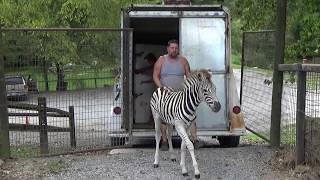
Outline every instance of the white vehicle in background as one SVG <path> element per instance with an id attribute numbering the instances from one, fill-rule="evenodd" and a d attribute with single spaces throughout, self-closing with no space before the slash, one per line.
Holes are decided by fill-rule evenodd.
<path id="1" fill-rule="evenodd" d="M 210 69 L 213 73 L 213 82 L 216 86 L 217 90 L 217 96 L 222 105 L 221 110 L 217 113 L 213 112 L 202 102 L 196 111 L 197 121 L 198 136 L 208 136 L 217 138 L 222 146 L 234 147 L 238 146 L 240 137 L 246 133 L 245 125 L 241 111 L 239 98 L 236 83 L 231 65 L 231 31 L 230 23 L 231 18 L 228 11 L 225 7 L 221 6 L 204 5 L 200 6 L 186 5 L 143 5 L 139 6 L 133 5 L 122 12 L 122 28 L 133 28 L 133 34 L 128 33 L 127 31 L 122 33 L 122 60 L 121 75 L 119 81 L 121 88 L 116 91 L 119 92 L 121 104 L 114 112 L 121 113 L 122 121 L 121 132 L 128 135 L 125 137 L 140 138 L 144 138 L 148 137 L 153 138 L 155 133 L 149 104 L 151 96 L 156 87 L 154 85 L 146 83 L 153 79 L 151 75 L 134 73 L 136 69 L 144 68 L 149 65 L 145 59 L 146 55 L 151 53 L 158 57 L 166 53 L 166 47 L 168 40 L 173 39 L 179 40 L 180 53 L 188 59 L 191 70 L 204 69 Z"/>

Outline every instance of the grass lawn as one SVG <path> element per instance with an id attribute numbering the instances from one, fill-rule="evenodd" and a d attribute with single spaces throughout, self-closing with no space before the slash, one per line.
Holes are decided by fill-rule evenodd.
<path id="1" fill-rule="evenodd" d="M 65 75 L 64 80 L 67 84 L 67 90 L 73 90 L 86 89 L 99 88 L 107 86 L 112 86 L 115 82 L 113 71 L 113 68 L 98 69 L 100 70 L 80 67 L 65 70 L 64 75 Z M 29 76 L 33 79 L 38 81 L 38 88 L 40 92 L 44 92 L 46 87 L 44 75 L 42 70 L 38 68 L 34 67 L 29 68 L 20 68 L 6 73 L 6 75 L 22 75 L 26 80 Z M 48 71 L 48 79 L 49 91 L 55 91 L 57 82 L 57 74 L 54 72 Z"/>
<path id="2" fill-rule="evenodd" d="M 284 145 L 295 145 L 296 143 L 296 125 L 294 124 L 289 124 L 287 125 L 283 125 L 281 128 L 281 144 Z M 250 132 L 245 136 L 241 137 L 244 142 L 253 143 L 264 143 L 265 141 L 256 135 Z M 264 131 L 266 132 L 257 132 L 261 135 L 268 139 L 270 139 L 270 132 L 268 131 Z"/>

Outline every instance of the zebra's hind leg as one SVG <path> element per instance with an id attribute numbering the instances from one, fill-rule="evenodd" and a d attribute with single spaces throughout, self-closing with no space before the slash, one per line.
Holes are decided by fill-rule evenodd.
<path id="1" fill-rule="evenodd" d="M 169 124 L 168 123 L 167 133 L 167 137 L 169 146 L 169 150 L 171 162 L 172 160 L 173 162 L 176 161 L 176 158 L 173 151 L 172 139 L 173 125 Z"/>
<path id="2" fill-rule="evenodd" d="M 197 162 L 195 156 L 194 151 L 194 147 L 188 136 L 184 122 L 179 120 L 176 120 L 175 122 L 175 126 L 178 133 L 182 140 L 186 145 L 190 153 L 192 159 L 194 170 L 195 178 L 200 178 L 200 171 L 199 171 Z M 181 149 L 182 151 L 182 146 Z"/>
<path id="3" fill-rule="evenodd" d="M 161 122 L 159 121 L 161 121 L 159 116 L 157 112 L 155 112 L 152 108 L 153 120 L 154 118 L 155 132 L 156 148 L 156 149 L 154 157 L 155 158 L 154 163 L 154 168 L 160 167 L 159 166 L 159 152 L 160 136 L 161 136 L 160 131 L 160 126 Z"/>

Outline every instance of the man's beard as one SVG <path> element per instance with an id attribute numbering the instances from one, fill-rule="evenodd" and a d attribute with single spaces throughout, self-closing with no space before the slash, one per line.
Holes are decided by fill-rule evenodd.
<path id="1" fill-rule="evenodd" d="M 170 53 L 169 56 L 173 58 L 177 57 L 178 55 L 178 53 Z"/>

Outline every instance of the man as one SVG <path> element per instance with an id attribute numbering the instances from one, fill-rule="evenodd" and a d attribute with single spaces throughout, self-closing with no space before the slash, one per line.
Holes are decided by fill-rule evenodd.
<path id="1" fill-rule="evenodd" d="M 179 55 L 179 44 L 177 40 L 169 40 L 167 47 L 167 54 L 159 57 L 157 61 L 154 66 L 153 75 L 153 79 L 155 83 L 158 87 L 166 86 L 171 88 L 176 91 L 178 90 L 182 90 L 183 80 L 184 82 L 184 76 L 189 77 L 190 75 L 190 67 L 188 62 L 185 57 Z M 161 150 L 168 150 L 166 130 L 168 125 L 162 123 L 160 128 L 162 135 L 162 141 Z M 195 120 L 192 122 L 190 129 L 191 135 L 191 139 L 194 143 L 197 141 L 196 128 Z M 195 143 L 195 147 L 197 148 L 198 146 Z"/>
<path id="2" fill-rule="evenodd" d="M 143 77 L 139 76 L 139 79 L 136 75 L 136 79 L 139 82 L 135 85 L 139 86 L 143 85 L 143 87 L 144 91 L 136 95 L 135 98 L 141 98 L 139 99 L 135 99 L 137 100 L 136 103 L 140 104 L 138 103 L 144 102 L 144 98 L 145 100 L 146 96 L 149 101 L 151 97 L 153 92 L 157 87 L 155 85 L 152 76 L 153 78 L 153 72 L 154 64 L 155 64 L 157 60 L 156 56 L 152 53 L 148 53 L 144 58 L 145 61 L 142 62 L 148 61 L 146 62 L 148 63 L 144 63 L 145 66 L 138 69 L 135 69 L 134 72 L 137 76 L 138 74 L 143 75 Z M 147 111 L 146 113 L 150 115 L 148 123 L 150 125 L 154 125 L 154 122 L 150 107 Z M 142 114 L 139 116 L 144 116 L 147 114 Z M 141 105 L 139 106 L 145 106 L 143 105 L 139 104 Z M 148 89 L 147 90 L 147 91 L 144 90 Z"/>
<path id="3" fill-rule="evenodd" d="M 153 72 L 154 64 L 156 63 L 157 59 L 153 53 L 149 53 L 144 57 L 144 61 L 145 59 L 148 63 L 148 66 L 138 69 L 135 69 L 134 72 L 136 74 L 143 74 L 151 77 L 151 79 L 149 80 L 141 81 L 140 84 L 149 83 L 153 83 L 152 76 L 153 76 Z"/>

